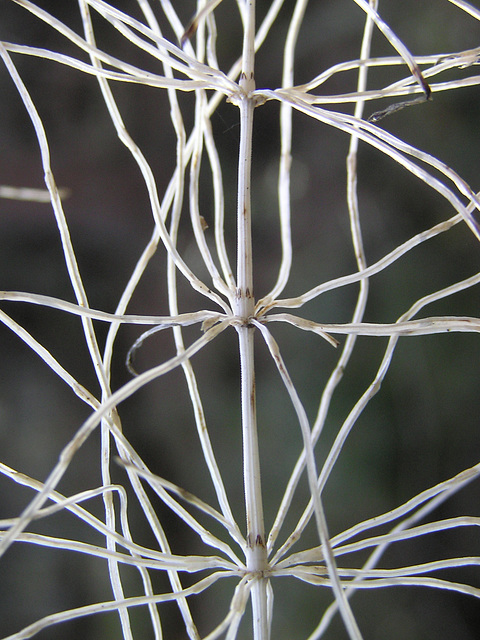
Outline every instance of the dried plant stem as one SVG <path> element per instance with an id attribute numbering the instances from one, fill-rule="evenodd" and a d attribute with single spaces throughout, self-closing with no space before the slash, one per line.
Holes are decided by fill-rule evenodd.
<path id="1" fill-rule="evenodd" d="M 267 568 L 267 558 L 261 485 L 258 434 L 257 430 L 254 355 L 254 326 L 250 323 L 254 313 L 251 213 L 251 169 L 253 118 L 257 100 L 252 94 L 255 88 L 254 67 L 255 1 L 248 0 L 244 16 L 244 30 L 243 61 L 239 94 L 231 99 L 240 109 L 240 133 L 237 206 L 237 284 L 234 311 L 238 321 L 236 328 L 238 333 L 241 376 L 241 406 L 243 449 L 243 468 L 247 527 L 246 550 L 246 565 L 253 582 L 251 590 L 254 640 L 267 640 L 270 636 L 268 620 L 267 583 L 264 573 Z"/>
<path id="2" fill-rule="evenodd" d="M 0 57 L 30 117 L 38 144 L 46 189 L 0 185 L 0 198 L 51 203 L 74 299 L 64 300 L 47 287 L 45 295 L 33 289 L 0 291 L 0 322 L 29 348 L 93 412 L 61 448 L 43 483 L 0 462 L 0 479 L 24 487 L 35 496 L 0 521 L 0 558 L 12 545 L 82 554 L 105 568 L 107 590 L 55 613 L 48 610 L 16 630 L 0 625 L 4 640 L 28 639 L 60 623 L 69 623 L 86 616 L 109 613 L 124 640 L 149 635 L 157 640 L 183 636 L 192 640 L 269 640 L 273 637 L 318 640 L 336 632 L 328 627 L 336 615 L 350 640 L 369 636 L 364 613 L 356 622 L 354 593 L 394 586 L 420 586 L 480 597 L 479 587 L 448 580 L 437 572 L 480 568 L 478 549 L 413 564 L 407 553 L 397 565 L 394 557 L 382 559 L 391 547 L 422 542 L 427 535 L 480 526 L 478 514 L 430 518 L 436 508 L 480 475 L 480 463 L 445 472 L 432 466 L 432 479 L 416 478 L 413 496 L 386 496 L 363 512 L 348 514 L 349 501 L 327 502 L 346 462 L 368 421 L 366 438 L 348 470 L 348 486 L 357 491 L 376 424 L 366 411 L 389 374 L 395 400 L 408 392 L 390 371 L 397 346 L 419 336 L 480 333 L 479 314 L 462 300 L 457 309 L 453 296 L 480 284 L 478 267 L 448 268 L 430 282 L 422 267 L 449 237 L 463 262 L 462 233 L 480 239 L 480 192 L 439 157 L 416 146 L 414 127 L 407 142 L 389 132 L 390 117 L 379 125 L 373 123 L 439 92 L 439 103 L 447 90 L 479 86 L 480 46 L 460 42 L 455 53 L 439 39 L 435 50 L 418 57 L 383 19 L 380 0 L 351 0 L 364 25 L 360 56 L 323 69 L 316 57 L 304 65 L 296 44 L 309 33 L 318 8 L 308 0 L 271 0 L 259 7 L 264 19 L 256 32 L 256 0 L 196 0 L 190 4 L 168 0 L 133 0 L 136 17 L 122 11 L 114 0 L 78 0 L 81 34 L 30 0 L 5 2 L 5 25 L 9 25 L 8 5 L 52 30 L 54 45 L 21 26 L 20 43 L 0 41 Z M 113 129 L 143 180 L 148 214 L 152 230 L 129 275 L 112 304 L 89 306 L 91 283 L 75 248 L 75 189 L 56 187 L 49 144 L 56 125 L 41 119 L 47 104 L 56 111 L 58 97 L 36 99 L 30 74 L 18 60 L 41 62 L 97 82 Z M 268 101 L 278 109 L 278 229 L 265 228 L 282 255 L 271 252 L 269 242 L 256 255 L 256 269 L 268 264 L 278 274 L 272 288 L 257 300 L 253 274 L 251 181 L 269 188 L 272 163 L 265 153 L 265 176 L 251 176 L 255 108 Z M 362 145 L 379 152 L 449 207 L 432 212 L 433 220 L 390 229 L 390 212 L 384 211 L 385 245 L 375 225 L 372 186 L 362 174 Z M 168 410 L 146 386 L 181 368 L 190 403 L 193 436 L 172 481 L 168 445 L 150 468 L 128 439 L 138 423 L 121 404 L 143 391 L 138 403 L 154 401 L 147 414 L 161 424 L 155 438 L 181 442 Z M 298 435 L 279 444 L 294 454 L 292 468 L 275 466 L 275 487 L 260 476 L 275 454 L 257 417 L 255 338 L 262 336 L 293 412 Z M 238 334 L 242 451 L 228 449 L 214 422 L 231 422 L 218 400 L 223 386 L 203 390 L 206 361 L 191 360 L 228 328 Z M 318 153 L 316 132 L 304 150 L 302 139 L 311 130 L 332 129 L 349 142 L 346 164 L 346 205 L 316 216 L 322 200 L 308 193 L 330 157 Z M 4 312 L 4 305 L 73 319 L 98 383 L 90 390 L 66 368 L 69 359 L 47 332 Z M 236 264 L 230 259 L 229 191 L 223 187 L 231 150 L 213 118 L 224 99 L 238 107 L 239 126 L 236 225 Z M 338 359 L 318 360 L 299 348 L 293 357 L 283 336 L 274 337 L 279 321 L 301 336 L 311 331 L 339 349 Z M 171 113 L 145 123 L 157 136 L 149 142 L 137 133 L 131 105 L 137 97 L 163 94 Z M 324 273 L 324 264 L 309 247 L 296 249 L 311 218 L 311 237 L 320 250 L 338 225 L 351 230 L 347 245 Z M 298 606 L 293 585 L 291 607 L 280 612 L 288 627 L 274 628 L 273 593 L 279 577 L 317 590 Z M 39 521 L 64 511 L 91 529 L 96 541 L 83 541 L 83 530 L 46 535 L 33 528 Z M 134 355 L 157 332 L 171 333 L 173 354 L 156 345 L 150 370 L 136 374 Z M 68 483 L 79 451 L 88 439 L 98 454 L 83 476 L 88 486 L 69 494 Z M 166 294 L 162 316 L 148 311 L 149 278 L 161 267 Z M 451 10 L 480 22 L 480 11 L 464 0 L 442 0 Z M 136 541 L 138 510 L 153 537 L 152 549 Z M 270 67 L 256 90 L 256 53 L 262 46 Z M 374 35 L 377 30 L 399 55 L 376 57 Z M 264 397 L 268 421 L 283 411 L 282 399 Z M 234 491 L 243 481 L 245 521 L 237 518 Z M 405 298 L 398 275 L 403 266 L 416 279 Z M 243 458 L 237 474 L 216 462 L 232 454 Z M 126 363 L 134 378 L 117 386 L 116 362 Z M 356 374 L 355 366 L 368 342 L 376 345 L 367 356 L 369 365 Z M 264 529 L 264 497 L 269 510 L 279 501 L 272 528 Z M 348 82 L 337 96 L 322 86 L 341 76 Z M 133 331 L 145 324 L 144 334 L 125 345 L 120 331 Z M 217 27 L 241 39 L 224 50 Z M 174 169 L 167 175 L 163 143 L 173 151 Z M 382 72 L 388 83 L 372 87 L 371 68 Z M 177 607 L 182 631 L 171 625 L 167 609 Z M 399 288 L 393 313 L 385 281 Z M 315 593 L 328 589 L 332 604 L 322 608 Z M 220 580 L 230 591 L 228 606 L 217 596 Z M 203 468 L 183 479 L 183 461 Z M 337 531 L 338 503 L 349 520 Z M 97 323 L 107 330 L 105 343 L 97 340 Z M 244 629 L 244 614 L 251 605 L 253 623 Z M 283 39 L 283 63 L 275 44 L 276 33 Z M 226 72 L 221 67 L 231 54 L 239 57 Z M 187 7 L 195 15 L 188 25 L 181 16 Z M 394 103 L 375 112 L 378 99 Z M 98 487 L 91 488 L 92 472 L 98 470 Z M 163 287 L 156 287 L 155 304 L 162 300 Z M 316 408 L 309 403 L 318 380 Z M 290 429 L 291 419 L 282 415 L 280 422 Z M 312 255 L 312 266 L 298 263 Z M 212 357 L 223 358 L 221 345 Z M 202 474 L 198 489 L 191 484 Z"/>

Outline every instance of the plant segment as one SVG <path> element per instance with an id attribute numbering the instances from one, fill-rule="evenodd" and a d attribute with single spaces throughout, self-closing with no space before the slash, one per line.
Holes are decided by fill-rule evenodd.
<path id="1" fill-rule="evenodd" d="M 371 279 L 408 258 L 413 250 L 462 224 L 466 237 L 480 238 L 476 216 L 480 203 L 476 190 L 444 162 L 389 133 L 382 125 L 387 117 L 436 95 L 480 83 L 472 70 L 479 59 L 478 49 L 415 56 L 382 18 L 378 0 L 353 2 L 365 13 L 359 59 L 333 65 L 302 85 L 295 85 L 296 47 L 310 4 L 297 0 L 289 17 L 279 88 L 256 87 L 256 58 L 289 8 L 274 0 L 257 28 L 255 0 L 198 2 L 190 22 L 181 19 L 170 0 L 132 2 L 132 16 L 101 0 L 79 0 L 80 33 L 28 0 L 10 1 L 67 41 L 66 53 L 28 44 L 1 42 L 0 55 L 31 121 L 38 144 L 47 192 L 3 186 L 0 197 L 51 202 L 75 303 L 35 292 L 1 291 L 1 320 L 93 411 L 63 449 L 44 483 L 2 462 L 0 470 L 6 480 L 26 487 L 35 495 L 19 515 L 3 519 L 0 552 L 7 555 L 18 543 L 88 555 L 106 566 L 111 588 L 110 599 L 48 614 L 5 637 L 10 640 L 28 638 L 56 624 L 108 612 L 117 613 L 124 639 L 138 636 L 131 607 L 146 608 L 151 634 L 158 639 L 172 635 L 162 622 L 162 605 L 174 602 L 190 639 L 249 637 L 268 640 L 276 633 L 275 580 L 286 577 L 328 591 L 332 598 L 309 633 L 309 640 L 325 637 L 337 611 L 351 640 L 363 637 L 355 616 L 355 591 L 411 584 L 480 597 L 479 588 L 440 576 L 445 569 L 478 566 L 478 556 L 451 557 L 405 566 L 381 568 L 382 555 L 393 545 L 444 531 L 480 525 L 480 518 L 464 515 L 432 521 L 428 516 L 448 498 L 478 477 L 480 465 L 462 470 L 382 514 L 368 518 L 332 537 L 322 495 L 345 445 L 387 375 L 400 337 L 480 331 L 480 320 L 472 315 L 419 315 L 424 308 L 477 285 L 480 275 L 474 274 L 419 297 L 392 322 L 364 322 Z M 70 234 L 67 192 L 57 187 L 52 166 L 49 136 L 16 59 L 30 56 L 94 77 L 117 137 L 135 162 L 147 193 L 152 230 L 112 313 L 92 308 Z M 280 298 L 290 281 L 293 264 L 291 176 L 295 114 L 307 116 L 312 125 L 332 127 L 348 136 L 347 205 L 355 268 L 350 273 L 327 280 L 287 298 Z M 192 408 L 199 449 L 213 487 L 215 506 L 154 472 L 129 440 L 129 427 L 121 424 L 122 403 L 179 367 L 183 370 Z M 361 144 L 377 149 L 445 199 L 454 215 L 413 235 L 369 265 L 364 247 L 357 184 L 358 149 Z M 242 460 L 245 521 L 239 521 L 216 454 L 214 431 L 208 427 L 194 356 L 225 331 L 234 328 L 238 338 L 242 447 L 233 457 Z M 268 102 L 278 105 L 280 146 L 278 187 L 280 253 L 277 278 L 270 292 L 255 298 L 252 228 L 257 213 L 252 205 L 252 156 L 262 152 L 252 144 L 255 115 Z M 261 486 L 262 423 L 257 425 L 255 336 L 262 337 L 294 414 L 302 443 L 295 462 L 283 481 L 281 498 L 270 530 L 265 528 L 264 509 L 270 493 Z M 166 94 L 174 143 L 175 170 L 162 193 L 152 166 L 129 130 L 115 89 L 120 85 L 140 85 Z M 85 342 L 100 391 L 89 390 L 28 330 L 4 311 L 8 303 L 37 305 L 81 318 L 79 340 Z M 295 385 L 280 346 L 269 329 L 275 321 L 319 335 L 327 348 L 341 351 L 320 397 L 315 420 L 309 419 L 300 388 Z M 355 350 L 358 336 L 388 337 L 378 370 L 337 430 L 328 450 L 319 456 L 319 445 L 334 396 Z M 236 274 L 230 265 L 228 227 L 229 215 L 221 158 L 211 119 L 224 100 L 238 107 L 239 136 L 236 205 Z M 161 316 L 127 312 L 153 258 L 164 253 L 168 312 Z M 101 432 L 98 458 L 100 485 L 67 496 L 58 489 L 82 447 L 97 429 Z M 350 322 L 325 323 L 288 312 L 343 287 L 357 288 Z M 222 71 L 217 50 L 217 17 L 229 2 L 241 25 L 238 59 L 228 72 Z M 99 543 L 36 532 L 34 523 L 66 511 L 96 533 Z M 112 382 L 112 364 L 121 325 L 150 326 L 123 355 L 134 378 L 116 388 Z M 134 360 L 154 333 L 172 330 L 175 354 L 139 374 Z M 179 553 L 155 506 L 158 498 L 188 530 L 204 553 Z M 191 601 L 202 594 L 203 607 L 220 583 L 230 586 L 235 581 L 226 610 L 216 609 L 200 629 Z M 155 64 L 144 70 L 101 44 L 102 25 Z M 130 528 L 130 502 L 138 503 L 156 542 L 150 547 L 137 543 Z M 369 70 L 405 68 L 405 76 L 380 89 L 368 89 Z M 356 86 L 339 95 L 317 93 L 324 83 L 355 70 Z M 208 162 L 214 233 L 209 233 L 202 203 L 202 165 Z M 196 269 L 179 239 L 186 211 L 201 268 Z M 181 291 L 185 281 L 204 302 L 205 308 L 185 311 Z M 382 34 L 393 51 L 388 57 L 371 56 L 373 33 Z M 480 14 L 469 2 L 450 1 L 477 26 Z M 134 592 L 125 577 L 125 566 L 137 570 L 142 588 Z M 391 105 L 363 117 L 368 104 L 383 98 Z M 125 486 L 112 482 L 112 469 L 118 462 L 125 473 Z M 163 573 L 169 586 L 158 593 L 152 575 Z M 109 327 L 103 347 L 98 338 L 97 322 Z M 103 518 L 87 506 L 102 497 Z M 201 327 L 191 342 L 186 337 L 186 327 Z M 309 498 L 302 501 L 300 486 L 305 477 Z M 251 602 L 253 632 L 245 627 Z M 194 112 L 189 111 L 189 94 L 194 95 Z M 316 536 L 313 545 L 307 534 L 309 526 Z M 450 80 L 436 79 L 448 70 Z"/>

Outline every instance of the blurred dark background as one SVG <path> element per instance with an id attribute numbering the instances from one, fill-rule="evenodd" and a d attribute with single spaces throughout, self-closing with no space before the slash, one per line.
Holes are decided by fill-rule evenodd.
<path id="1" fill-rule="evenodd" d="M 478 338 L 474 333 L 401 339 L 383 387 L 359 420 L 326 488 L 325 503 L 332 536 L 359 521 L 389 510 L 423 490 L 479 462 Z M 91 306 L 112 313 L 153 228 L 146 190 L 137 167 L 116 136 L 95 79 L 53 62 L 15 54 L 11 55 L 39 111 L 49 138 L 56 183 L 71 192 L 64 204 L 73 243 Z M 297 114 L 294 118 L 292 213 L 294 260 L 291 279 L 282 297 L 295 296 L 324 281 L 356 270 L 349 237 L 345 162 L 348 136 Z M 1 325 L 0 448 L 3 463 L 42 481 L 90 411 L 10 330 Z M 82 556 L 17 544 L 2 559 L 0 590 L 0 637 L 8 636 L 48 613 L 111 598 L 105 563 Z M 182 372 L 176 371 L 142 390 L 120 407 L 124 432 L 153 471 L 216 504 L 205 464 L 200 460 L 198 440 Z M 366 254 L 370 265 L 407 238 L 455 214 L 446 201 L 377 151 L 359 145 L 359 194 Z M 427 590 L 397 588 L 357 593 L 351 603 L 366 639 L 478 638 L 480 615 L 475 599 Z M 0 273 L 2 289 L 35 292 L 74 301 L 50 205 L 0 200 Z M 414 250 L 386 272 L 372 279 L 366 321 L 393 322 L 418 298 L 474 274 L 478 270 L 479 246 L 466 226 L 461 225 Z M 441 158 L 478 190 L 478 87 L 436 94 L 432 102 L 400 112 L 380 123 L 389 132 Z M 194 363 L 215 450 L 238 522 L 243 524 L 238 359 L 235 331 L 227 331 L 195 357 Z M 264 344 L 258 338 L 257 369 L 259 421 L 267 529 L 272 525 L 283 487 L 298 456 L 302 436 Z M 278 105 L 269 103 L 256 111 L 253 181 L 255 281 L 257 299 L 268 292 L 276 280 L 280 256 L 276 186 L 279 144 Z M 334 64 L 359 57 L 364 15 L 352 0 L 318 1 L 309 6 L 297 49 L 296 83 L 303 83 Z M 479 24 L 446 1 L 382 0 L 380 12 L 414 54 L 449 53 L 478 46 Z M 128 130 L 149 160 L 162 196 L 175 166 L 174 139 L 165 92 L 148 87 L 112 85 Z M 39 151 L 32 125 L 4 65 L 0 71 L 0 185 L 44 187 Z M 29 331 L 88 389 L 99 391 L 77 317 L 30 305 L 2 303 L 1 308 Z M 321 393 L 339 354 L 319 338 L 280 324 L 270 326 L 312 422 L 315 418 Z M 334 399 L 317 453 L 321 465 L 343 421 L 377 372 L 387 339 L 359 338 L 354 356 Z M 273 637 L 283 640 L 308 637 L 330 600 L 330 592 L 284 580 L 275 585 L 277 623 Z M 478 536 L 467 527 L 394 546 L 383 559 L 386 567 L 460 555 L 478 555 Z M 238 133 L 238 109 L 223 101 L 212 119 L 224 174 L 228 247 L 234 264 L 236 169 Z M 1 0 L 0 40 L 60 50 L 88 61 L 85 55 L 30 13 L 9 0 Z M 257 87 L 280 87 L 283 44 L 294 3 L 288 0 L 257 59 Z M 164 255 L 161 249 L 151 262 L 128 310 L 133 313 L 168 314 Z M 78 453 L 58 489 L 67 494 L 99 486 L 99 434 L 94 434 Z M 77 620 L 37 634 L 41 639 L 120 638 L 118 618 L 113 614 Z M 348 322 L 353 314 L 357 287 L 346 287 L 307 303 L 299 314 L 316 321 Z M 219 63 L 226 71 L 241 52 L 241 27 L 234 1 L 224 0 L 217 14 Z M 99 45 L 131 63 L 161 70 L 99 19 L 95 21 Z M 99 536 L 67 514 L 59 514 L 34 525 L 33 531 L 99 542 Z M 155 504 L 176 553 L 204 553 L 205 548 L 156 500 Z M 229 595 L 221 584 L 210 598 L 191 600 L 201 633 L 205 636 L 218 620 Z M 476 287 L 427 308 L 424 315 L 480 315 Z M 476 482 L 441 506 L 434 518 L 478 514 L 479 486 Z M 142 371 L 175 353 L 171 335 L 162 331 L 138 352 L 136 363 Z M 0 477 L 0 519 L 17 516 L 33 494 Z M 118 334 L 112 379 L 114 389 L 130 379 L 124 356 L 142 329 L 123 327 Z M 204 278 L 185 206 L 178 244 L 187 263 Z M 79 33 L 83 32 L 76 2 L 37 2 Z M 133 538 L 156 549 L 156 543 L 134 499 L 130 502 Z M 174 605 L 161 608 L 165 637 L 180 640 L 187 637 Z M 204 303 L 179 275 L 180 312 L 201 308 Z M 206 167 L 202 177 L 202 214 L 213 229 L 213 203 Z M 354 73 L 330 79 L 321 92 L 336 93 L 354 89 Z M 372 73 L 369 87 L 382 86 L 407 72 L 400 68 L 394 78 L 387 70 Z M 191 95 L 181 96 L 187 130 L 191 129 L 194 102 Z M 448 576 L 480 587 L 478 572 L 468 570 Z M 372 45 L 375 56 L 394 53 L 378 32 Z M 185 23 L 194 12 L 194 2 L 173 2 Z M 337 640 L 347 637 L 338 619 L 324 637 Z M 137 3 L 124 0 L 115 6 L 141 19 Z M 131 613 L 139 631 L 144 627 L 144 610 Z M 316 545 L 314 531 L 307 530 L 302 546 Z M 127 482 L 123 469 L 113 469 L 114 482 Z M 187 344 L 199 335 L 199 327 L 185 331 Z M 259 23 L 271 3 L 258 1 Z M 133 593 L 139 577 L 125 572 Z M 101 499 L 88 506 L 101 518 Z M 106 328 L 97 324 L 100 345 L 105 342 Z M 304 485 L 298 496 L 300 515 L 306 494 Z M 161 577 L 154 576 L 156 589 L 167 588 Z M 248 619 L 239 637 L 250 638 Z M 367 105 L 367 113 L 385 106 Z"/>

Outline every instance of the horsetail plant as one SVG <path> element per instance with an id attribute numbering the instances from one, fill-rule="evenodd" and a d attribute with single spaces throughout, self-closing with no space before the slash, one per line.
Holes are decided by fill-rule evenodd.
<path id="1" fill-rule="evenodd" d="M 446 502 L 479 478 L 480 463 L 460 466 L 373 515 L 367 507 L 363 518 L 338 532 L 329 493 L 335 493 L 353 439 L 367 429 L 372 401 L 387 380 L 399 344 L 480 331 L 480 319 L 472 312 L 443 307 L 461 293 L 471 309 L 480 273 L 446 276 L 439 287 L 418 269 L 419 289 L 412 284 L 413 298 L 398 296 L 400 312 L 386 320 L 372 301 L 371 288 L 431 244 L 456 233 L 478 258 L 480 193 L 444 160 L 389 131 L 397 120 L 417 122 L 444 96 L 477 89 L 480 47 L 417 54 L 383 17 L 393 3 L 362 0 L 339 2 L 355 16 L 357 58 L 324 66 L 316 58 L 300 69 L 298 48 L 305 49 L 306 27 L 321 10 L 308 0 L 259 2 L 252 0 L 132 0 L 121 2 L 82 0 L 62 8 L 28 0 L 6 0 L 7 25 L 37 25 L 25 30 L 25 43 L 2 36 L 0 52 L 8 81 L 20 97 L 35 137 L 46 188 L 38 188 L 25 170 L 22 184 L 0 186 L 3 206 L 51 207 L 73 300 L 48 283 L 42 291 L 0 290 L 3 341 L 20 339 L 86 407 L 90 414 L 70 429 L 66 444 L 54 442 L 56 461 L 42 480 L 6 456 L 0 466 L 6 494 L 15 486 L 28 489 L 28 499 L 1 520 L 0 552 L 6 564 L 18 548 L 62 552 L 92 560 L 79 565 L 108 577 L 93 597 L 33 617 L 21 592 L 6 595 L 24 602 L 24 618 L 0 630 L 3 640 L 49 637 L 55 628 L 72 638 L 79 620 L 92 620 L 91 637 L 218 639 L 366 638 L 370 626 L 355 604 L 365 591 L 373 597 L 386 587 L 423 587 L 415 594 L 436 591 L 480 597 L 478 582 L 480 558 L 473 552 L 405 561 L 397 550 L 443 533 L 480 526 L 480 515 L 443 515 Z M 112 289 L 122 286 L 113 309 L 90 303 L 92 285 L 75 243 L 76 229 L 71 212 L 78 188 L 57 179 L 56 147 L 49 132 L 55 127 L 36 91 L 27 63 L 94 83 L 110 128 L 135 164 L 145 196 L 134 213 L 149 230 L 125 280 L 113 276 Z M 296 233 L 302 215 L 295 189 L 301 177 L 295 133 L 302 125 L 317 133 L 334 132 L 346 147 L 345 213 L 340 232 L 348 242 L 333 278 L 312 265 L 313 280 L 299 276 L 294 255 L 303 256 Z M 433 224 L 419 222 L 400 240 L 396 234 L 369 254 L 362 226 L 368 205 L 362 205 L 363 151 L 372 149 L 402 169 L 420 193 L 435 193 L 438 207 Z M 142 423 L 123 408 L 180 370 L 191 405 L 191 425 L 178 431 L 180 459 L 169 460 L 170 468 L 198 467 L 207 482 L 196 490 L 193 479 L 179 486 L 180 471 L 167 478 L 142 446 Z M 74 340 L 87 348 L 90 365 L 89 383 L 20 314 L 26 308 L 76 320 Z M 264 212 L 256 191 L 264 149 L 253 130 L 266 109 L 278 130 L 276 219 Z M 239 406 L 217 416 L 209 404 L 236 405 L 236 399 L 221 397 L 207 383 L 225 352 L 214 347 L 232 333 L 237 335 Z M 127 95 L 137 87 L 159 98 L 159 120 L 147 123 L 154 139 L 158 128 L 172 143 L 158 151 L 139 136 Z M 300 343 L 311 333 L 322 339 L 305 348 L 323 354 L 324 371 L 309 370 L 316 405 L 295 366 L 287 338 L 293 331 Z M 432 11 L 446 11 L 478 34 L 480 10 L 464 0 L 431 0 Z M 361 393 L 344 391 L 364 336 L 376 344 L 370 351 Z M 81 486 L 69 491 L 68 478 L 86 446 L 98 476 L 74 471 Z M 348 291 L 348 300 L 333 322 L 321 317 L 327 295 Z M 268 77 L 279 39 L 283 38 L 279 87 L 264 87 L 257 78 Z M 182 419 L 160 405 L 150 408 L 171 436 Z M 224 137 L 237 146 L 236 187 L 232 189 Z M 141 293 L 154 272 L 165 292 L 154 301 Z M 237 110 L 232 130 L 218 130 L 222 109 Z M 350 483 L 363 492 L 361 474 L 353 463 L 347 470 Z M 270 362 L 280 384 L 273 393 L 265 388 Z M 321 242 L 321 224 L 299 242 Z M 309 587 L 304 613 L 295 593 Z M 62 528 L 62 514 L 74 519 L 79 529 Z M 336 397 L 349 397 L 349 409 L 342 415 Z M 310 180 L 317 181 L 322 163 L 307 170 Z M 285 459 L 270 459 L 280 448 L 284 437 Z M 274 284 L 257 274 L 268 266 Z M 262 247 L 266 233 L 276 248 Z M 238 485 L 243 485 L 243 503 L 236 499 Z M 158 338 L 162 349 L 146 348 Z M 45 41 L 31 44 L 37 32 Z M 394 636 L 383 627 L 379 637 Z"/>

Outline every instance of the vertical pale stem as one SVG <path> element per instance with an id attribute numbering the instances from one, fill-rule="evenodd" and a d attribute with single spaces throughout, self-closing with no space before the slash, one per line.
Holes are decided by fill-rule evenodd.
<path id="1" fill-rule="evenodd" d="M 269 633 L 267 593 L 267 580 L 263 577 L 267 566 L 258 440 L 256 417 L 256 401 L 254 363 L 254 328 L 250 322 L 254 311 L 251 220 L 251 168 L 253 117 L 256 102 L 251 93 L 255 89 L 254 68 L 255 0 L 248 0 L 244 20 L 243 64 L 238 101 L 240 112 L 240 131 L 237 214 L 237 287 L 235 299 L 235 314 L 238 319 L 237 330 L 238 334 L 241 372 L 241 396 L 243 451 L 243 465 L 247 529 L 247 542 L 246 557 L 247 567 L 254 581 L 252 588 L 253 634 L 255 640 L 268 640 Z"/>
<path id="2" fill-rule="evenodd" d="M 283 290 L 288 280 L 292 262 L 292 247 L 290 218 L 291 214 L 290 189 L 290 179 L 292 159 L 292 105 L 282 101 L 280 111 L 280 132 L 281 144 L 278 183 L 278 194 L 282 256 L 277 282 L 266 298 L 261 303 L 267 305 L 278 297 Z M 282 87 L 294 87 L 294 69 L 295 47 L 308 0 L 297 0 L 285 43 L 282 80 Z"/>
<path id="3" fill-rule="evenodd" d="M 240 103 L 241 135 L 239 157 L 237 228 L 237 284 L 235 313 L 239 320 L 238 329 L 241 372 L 241 396 L 244 456 L 244 476 L 246 500 L 247 532 L 248 544 L 251 548 L 259 537 L 264 541 L 263 512 L 261 499 L 258 442 L 256 423 L 256 408 L 253 336 L 254 329 L 249 320 L 252 316 L 254 307 L 252 261 L 251 214 L 250 191 L 251 156 L 251 140 L 254 106 L 246 96 Z"/>

